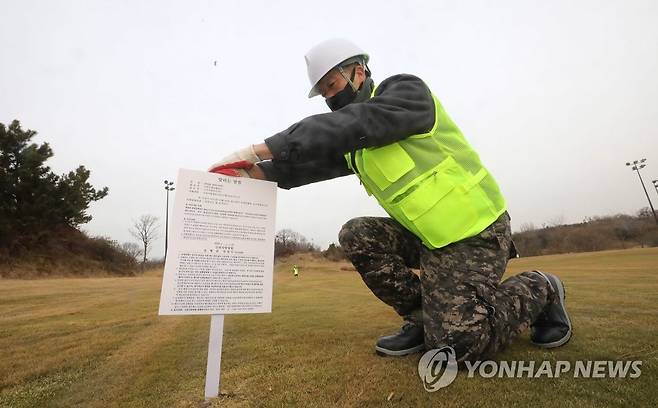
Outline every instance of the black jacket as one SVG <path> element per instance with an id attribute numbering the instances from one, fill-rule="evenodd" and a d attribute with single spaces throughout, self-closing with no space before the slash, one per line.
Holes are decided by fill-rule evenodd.
<path id="1" fill-rule="evenodd" d="M 333 112 L 310 116 L 294 124 L 284 131 L 264 140 L 273 155 L 273 160 L 258 163 L 268 180 L 278 182 L 278 186 L 285 189 L 352 174 L 345 161 L 344 154 L 366 147 L 375 147 L 389 144 L 415 134 L 428 132 L 433 126 L 435 118 L 435 107 L 430 91 L 423 81 L 413 75 L 401 74 L 386 79 L 377 88 L 373 97 L 363 103 L 353 103 Z"/>

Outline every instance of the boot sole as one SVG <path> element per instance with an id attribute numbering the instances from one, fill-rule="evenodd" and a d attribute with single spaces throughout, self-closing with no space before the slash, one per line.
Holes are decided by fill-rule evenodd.
<path id="1" fill-rule="evenodd" d="M 424 344 L 422 344 L 408 349 L 400 350 L 391 350 L 377 346 L 375 347 L 375 351 L 377 355 L 385 357 L 388 356 L 394 356 L 398 357 L 416 353 L 423 351 L 425 348 Z"/>
<path id="2" fill-rule="evenodd" d="M 549 283 L 552 287 L 557 286 L 556 290 L 557 288 L 559 302 L 565 314 L 569 329 L 568 330 L 564 337 L 556 341 L 548 343 L 537 343 L 531 340 L 532 344 L 544 348 L 554 348 L 559 347 L 567 343 L 570 339 L 572 335 L 572 326 L 570 318 L 565 306 L 566 292 L 564 285 L 560 279 L 556 278 L 555 280 L 551 279 L 545 274 L 542 272 L 537 270 L 536 272 L 540 273 Z M 554 283 L 558 283 L 556 286 Z"/>

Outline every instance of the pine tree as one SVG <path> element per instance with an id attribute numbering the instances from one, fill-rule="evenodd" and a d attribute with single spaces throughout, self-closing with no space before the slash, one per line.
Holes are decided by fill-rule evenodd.
<path id="1" fill-rule="evenodd" d="M 90 185 L 88 181 L 91 172 L 81 165 L 75 170 L 61 176 L 55 175 L 45 163 L 54 154 L 48 143 L 37 144 L 29 142 L 38 132 L 31 130 L 22 130 L 19 121 L 15 120 L 8 127 L 0 122 L 0 247 L 11 248 L 19 245 L 25 247 L 39 242 L 42 238 L 46 237 L 59 226 L 66 225 L 75 228 L 90 221 L 92 217 L 86 212 L 91 202 L 100 200 L 108 194 L 108 187 L 97 190 Z"/>

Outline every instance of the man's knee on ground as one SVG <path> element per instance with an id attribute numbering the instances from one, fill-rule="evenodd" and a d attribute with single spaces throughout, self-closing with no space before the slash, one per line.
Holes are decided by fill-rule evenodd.
<path id="1" fill-rule="evenodd" d="M 342 227 L 338 235 L 338 239 L 340 244 L 343 249 L 348 251 L 352 248 L 356 238 L 355 232 L 356 232 L 358 228 L 358 224 L 360 223 L 360 218 L 353 218 L 345 223 Z"/>

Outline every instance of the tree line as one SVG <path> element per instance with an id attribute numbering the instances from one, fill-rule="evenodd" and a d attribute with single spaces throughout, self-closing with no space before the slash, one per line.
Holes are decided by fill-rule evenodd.
<path id="1" fill-rule="evenodd" d="M 560 220 L 538 228 L 531 224 L 522 225 L 520 231 L 513 234 L 513 239 L 521 256 L 530 256 L 576 252 L 587 252 L 614 249 L 624 249 L 634 247 L 653 247 L 658 246 L 658 229 L 649 208 L 643 208 L 633 215 L 621 214 L 606 216 L 587 217 L 580 223 L 563 225 Z"/>
<path id="2" fill-rule="evenodd" d="M 622 214 L 588 217 L 578 224 L 564 224 L 564 217 L 558 217 L 539 227 L 529 223 L 521 225 L 520 230 L 513 233 L 513 239 L 520 255 L 520 257 L 565 253 L 584 252 L 641 247 L 658 247 L 658 229 L 650 209 L 646 207 L 639 210 L 634 215 Z M 301 252 L 317 252 L 331 261 L 338 261 L 347 259 L 340 245 L 333 243 L 325 250 L 321 251 L 315 246 L 309 244 L 307 239 L 297 232 L 289 230 L 283 230 L 278 233 L 275 242 L 275 256 L 285 256 Z"/>

